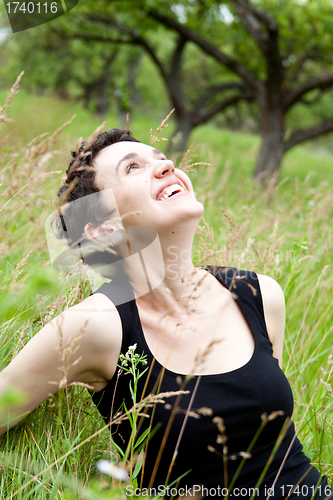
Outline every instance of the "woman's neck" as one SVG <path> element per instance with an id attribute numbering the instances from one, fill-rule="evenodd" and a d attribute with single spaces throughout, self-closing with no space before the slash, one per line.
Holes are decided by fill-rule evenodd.
<path id="1" fill-rule="evenodd" d="M 130 257 L 124 260 L 124 270 L 139 302 L 150 309 L 163 311 L 167 308 L 184 308 L 192 292 L 200 278 L 192 261 L 192 250 L 193 240 L 198 220 L 187 220 L 157 233 L 152 235 L 151 228 L 147 228 L 146 233 L 144 227 L 136 228 L 135 242 Z M 128 241 L 131 240 L 130 228 L 128 228 Z"/>

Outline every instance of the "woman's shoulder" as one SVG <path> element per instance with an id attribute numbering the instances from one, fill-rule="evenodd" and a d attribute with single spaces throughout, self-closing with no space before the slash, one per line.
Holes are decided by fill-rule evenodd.
<path id="1" fill-rule="evenodd" d="M 234 267 L 224 267 L 212 265 L 204 267 L 222 281 L 224 285 L 231 290 L 235 289 L 240 284 L 244 283 L 244 290 L 247 290 L 249 284 L 254 297 L 258 297 L 258 293 L 262 300 L 265 318 L 269 323 L 274 323 L 283 317 L 284 318 L 285 303 L 283 290 L 276 280 L 266 275 L 258 274 L 250 270 L 241 269 Z"/>
<path id="2" fill-rule="evenodd" d="M 264 306 L 271 314 L 280 314 L 284 312 L 285 306 L 285 302 L 283 290 L 277 281 L 269 276 L 259 274 L 257 275 Z"/>
<path id="3" fill-rule="evenodd" d="M 108 381 L 113 375 L 117 363 L 122 342 L 122 326 L 120 317 L 116 307 L 104 294 L 97 293 L 88 297 L 81 302 L 67 309 L 55 320 L 58 326 L 62 331 L 65 343 L 70 344 L 74 342 L 80 347 L 81 365 L 86 365 L 86 371 L 103 376 Z"/>
<path id="4" fill-rule="evenodd" d="M 61 333 L 65 342 L 69 343 L 76 341 L 80 346 L 85 356 L 92 354 L 97 358 L 107 352 L 119 352 L 122 339 L 122 327 L 119 314 L 113 303 L 103 294 L 98 293 L 90 296 L 79 303 L 65 310 L 51 322 Z"/>
<path id="5" fill-rule="evenodd" d="M 255 273 L 254 271 L 241 269 L 235 267 L 210 265 L 204 268 L 210 272 L 232 292 L 239 298 L 247 297 L 250 304 L 258 308 L 259 312 L 264 315 L 264 319 L 268 335 L 273 347 L 273 354 L 278 360 L 281 367 L 282 365 L 282 353 L 285 323 L 285 304 L 283 291 L 280 285 L 272 278 L 268 276 Z"/>
<path id="6" fill-rule="evenodd" d="M 117 337 L 121 338 L 121 332 L 122 328 L 119 313 L 115 305 L 107 296 L 102 293 L 94 293 L 79 303 L 69 308 L 62 313 L 62 316 L 65 317 L 67 322 L 71 324 L 73 329 L 76 330 L 79 325 L 85 324 L 85 330 L 88 334 L 93 333 L 93 338 L 95 341 L 104 336 L 110 339 Z"/>
<path id="7" fill-rule="evenodd" d="M 268 334 L 273 346 L 273 351 L 275 356 L 279 361 L 280 365 L 282 365 L 282 353 L 285 324 L 285 302 L 283 290 L 277 281 L 268 276 L 258 274 L 258 280 L 262 298 L 264 314 Z"/>

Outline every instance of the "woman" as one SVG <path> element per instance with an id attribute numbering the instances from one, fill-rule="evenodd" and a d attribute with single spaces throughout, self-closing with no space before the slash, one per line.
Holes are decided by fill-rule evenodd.
<path id="1" fill-rule="evenodd" d="M 105 419 L 133 403 L 129 387 L 131 379 L 125 375 L 127 360 L 134 351 L 145 357 L 149 368 L 137 381 L 137 401 L 151 394 L 174 391 L 174 395 L 146 410 L 148 418 L 142 417 L 138 425 L 140 435 L 150 426 L 152 436 L 145 448 L 145 459 L 138 484 L 148 493 L 161 492 L 166 485 L 173 485 L 176 490 L 164 492 L 173 495 L 226 496 L 292 498 L 326 498 L 332 494 L 326 479 L 322 478 L 303 453 L 290 419 L 293 408 L 291 389 L 281 369 L 284 326 L 284 300 L 281 287 L 271 278 L 229 268 L 194 268 L 191 258 L 192 241 L 204 207 L 196 199 L 189 178 L 159 151 L 135 140 L 128 131 L 114 129 L 98 135 L 93 143 L 84 145 L 73 156 L 64 186 L 59 191 L 61 202 L 68 204 L 60 212 L 58 230 L 61 236 L 66 236 L 72 251 L 81 253 L 87 263 L 112 279 L 84 301 L 66 311 L 42 329 L 1 374 L 1 389 L 11 384 L 29 395 L 29 401 L 19 409 L 21 415 L 32 410 L 63 385 L 79 381 L 90 385 L 93 399 Z M 71 358 L 65 378 L 57 384 L 61 362 L 59 330 L 64 346 L 80 336 L 79 348 Z M 132 433 L 127 419 L 118 427 L 112 427 L 113 438 L 120 448 L 126 450 Z M 119 354 L 124 368 L 117 371 Z M 78 200 L 91 200 L 89 203 L 77 204 Z"/>

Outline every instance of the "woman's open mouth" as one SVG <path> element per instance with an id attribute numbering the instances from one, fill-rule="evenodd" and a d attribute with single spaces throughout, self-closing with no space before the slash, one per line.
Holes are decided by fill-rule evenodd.
<path id="1" fill-rule="evenodd" d="M 156 200 L 158 201 L 162 201 L 172 197 L 174 195 L 186 192 L 185 189 L 179 184 L 175 183 L 166 187 L 157 195 Z"/>

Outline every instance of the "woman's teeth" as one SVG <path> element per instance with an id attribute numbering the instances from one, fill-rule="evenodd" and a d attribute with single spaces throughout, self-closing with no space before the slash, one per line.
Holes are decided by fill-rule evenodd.
<path id="1" fill-rule="evenodd" d="M 178 191 L 179 192 L 184 192 L 184 189 L 178 184 L 174 184 L 170 186 L 169 186 L 162 191 L 158 197 L 158 201 L 169 198 L 172 194 Z"/>

